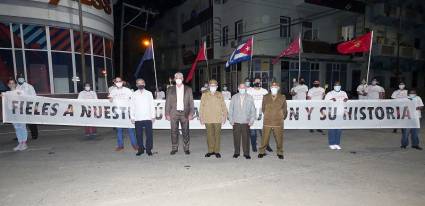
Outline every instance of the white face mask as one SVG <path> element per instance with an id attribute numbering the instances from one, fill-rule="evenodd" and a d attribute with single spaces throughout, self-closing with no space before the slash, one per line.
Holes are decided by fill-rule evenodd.
<path id="1" fill-rule="evenodd" d="M 338 92 L 341 90 L 341 86 L 340 85 L 336 85 L 335 87 L 334 85 L 334 90 Z"/>
<path id="2" fill-rule="evenodd" d="M 248 88 L 250 86 L 250 82 L 245 82 L 245 84 Z"/>
<path id="3" fill-rule="evenodd" d="M 278 92 L 279 88 L 273 87 L 272 86 L 271 91 L 272 95 L 276 95 Z"/>
<path id="4" fill-rule="evenodd" d="M 85 89 L 86 91 L 90 91 L 90 88 L 92 87 L 86 86 L 85 85 Z"/>
<path id="5" fill-rule="evenodd" d="M 405 85 L 399 85 L 399 89 L 403 90 L 405 87 Z"/>
<path id="6" fill-rule="evenodd" d="M 414 98 L 418 95 L 415 94 L 409 94 L 409 98 Z"/>
<path id="7" fill-rule="evenodd" d="M 223 87 L 223 90 L 226 91 L 227 91 L 227 87 Z"/>
<path id="8" fill-rule="evenodd" d="M 246 93 L 246 89 L 240 89 L 242 88 L 238 89 L 240 94 L 245 94 Z"/>
<path id="9" fill-rule="evenodd" d="M 377 83 L 377 81 L 372 81 L 372 85 L 376 85 Z"/>
<path id="10" fill-rule="evenodd" d="M 124 85 L 123 84 L 122 82 L 118 82 L 114 84 L 119 88 L 120 88 Z"/>
<path id="11" fill-rule="evenodd" d="M 210 86 L 209 89 L 212 93 L 216 92 L 217 88 L 217 86 Z"/>
<path id="12" fill-rule="evenodd" d="M 181 85 L 182 83 L 182 79 L 175 79 L 176 84 Z"/>
<path id="13" fill-rule="evenodd" d="M 25 81 L 25 79 L 23 78 L 18 78 L 17 81 L 19 84 L 23 84 Z"/>

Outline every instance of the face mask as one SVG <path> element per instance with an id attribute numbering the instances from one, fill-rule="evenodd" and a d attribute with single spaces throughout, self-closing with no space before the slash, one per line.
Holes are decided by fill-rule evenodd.
<path id="1" fill-rule="evenodd" d="M 246 93 L 246 89 L 239 89 L 239 93 L 241 94 L 245 94 Z"/>
<path id="2" fill-rule="evenodd" d="M 246 81 L 248 82 L 245 82 L 245 86 L 250 87 L 250 82 Z"/>
<path id="3" fill-rule="evenodd" d="M 25 81 L 25 79 L 23 78 L 18 78 L 17 80 L 19 84 L 23 84 Z"/>
<path id="4" fill-rule="evenodd" d="M 415 98 L 416 96 L 416 94 L 409 94 L 409 98 Z"/>
<path id="5" fill-rule="evenodd" d="M 205 84 L 204 87 L 207 88 L 208 86 L 208 84 Z"/>
<path id="6" fill-rule="evenodd" d="M 319 87 L 321 85 L 317 84 L 312 85 L 315 87 Z"/>
<path id="7" fill-rule="evenodd" d="M 114 84 L 119 88 L 120 88 L 124 85 L 123 84 L 122 82 L 118 82 Z"/>
<path id="8" fill-rule="evenodd" d="M 90 91 L 90 88 L 92 87 L 86 86 L 85 85 L 85 89 L 86 91 Z"/>
<path id="9" fill-rule="evenodd" d="M 182 83 L 182 79 L 176 79 L 175 82 L 176 80 L 176 84 L 181 85 Z"/>
<path id="10" fill-rule="evenodd" d="M 372 81 L 372 85 L 376 85 L 378 83 L 376 81 Z"/>
<path id="11" fill-rule="evenodd" d="M 255 87 L 261 87 L 261 83 L 255 83 L 255 85 L 254 83 Z"/>
<path id="12" fill-rule="evenodd" d="M 399 89 L 403 90 L 405 87 L 405 85 L 399 85 Z"/>
<path id="13" fill-rule="evenodd" d="M 337 85 L 338 86 L 334 86 L 334 90 L 338 92 L 341 90 L 341 86 Z"/>
<path id="14" fill-rule="evenodd" d="M 277 94 L 279 89 L 275 87 L 271 88 L 271 91 L 272 95 L 276 95 Z"/>
<path id="15" fill-rule="evenodd" d="M 213 94 L 217 89 L 217 87 L 215 86 L 210 86 L 209 89 Z"/>
<path id="16" fill-rule="evenodd" d="M 143 90 L 145 87 L 145 85 L 137 85 L 137 87 L 139 90 Z"/>
<path id="17" fill-rule="evenodd" d="M 226 91 L 227 89 L 227 87 L 223 87 L 223 90 Z"/>

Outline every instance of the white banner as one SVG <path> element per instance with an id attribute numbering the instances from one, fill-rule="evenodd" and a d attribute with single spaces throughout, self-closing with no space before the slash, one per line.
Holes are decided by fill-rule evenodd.
<path id="1" fill-rule="evenodd" d="M 288 115 L 284 122 L 285 129 L 334 129 L 338 128 L 345 129 L 382 128 L 419 128 L 419 119 L 415 106 L 409 99 L 404 100 L 350 100 L 346 102 L 338 102 L 319 100 L 311 100 L 307 101 L 297 100 L 288 100 Z M 124 127 L 122 128 L 134 127 L 129 118 L 129 110 L 128 105 L 124 105 L 117 106 L 105 99 L 99 100 L 85 100 L 54 98 L 27 96 L 19 96 L 8 93 L 3 93 L 3 122 L 12 123 L 23 123 L 57 125 L 82 126 L 111 127 Z M 155 100 L 156 108 L 156 120 L 153 125 L 153 129 L 170 129 L 170 123 L 165 119 L 164 110 L 165 100 Z M 201 129 L 206 128 L 199 121 L 199 116 L 198 114 L 200 101 L 195 99 L 195 111 L 194 118 L 190 123 L 190 129 Z M 263 117 L 259 107 L 257 110 L 257 119 L 252 128 L 261 130 Z M 228 120 L 222 129 L 232 129 Z"/>

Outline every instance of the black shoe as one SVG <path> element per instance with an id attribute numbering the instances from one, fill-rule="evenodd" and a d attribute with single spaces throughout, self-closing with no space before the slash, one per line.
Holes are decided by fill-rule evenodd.
<path id="1" fill-rule="evenodd" d="M 312 129 L 308 130 L 311 132 L 309 133 L 314 133 L 314 130 Z"/>
<path id="2" fill-rule="evenodd" d="M 400 146 L 401 149 L 406 149 L 406 146 Z"/>
<path id="3" fill-rule="evenodd" d="M 422 150 L 424 149 L 419 146 L 412 146 L 413 149 Z"/>
<path id="4" fill-rule="evenodd" d="M 207 153 L 206 152 L 205 157 L 211 157 L 209 156 L 214 155 L 214 153 Z"/>
<path id="5" fill-rule="evenodd" d="M 143 149 L 139 149 L 137 153 L 136 152 L 136 156 L 142 156 L 140 155 L 144 154 L 144 150 Z"/>
<path id="6" fill-rule="evenodd" d="M 220 153 L 215 153 L 216 158 L 221 158 L 221 157 Z"/>
<path id="7" fill-rule="evenodd" d="M 153 155 L 151 151 L 147 152 L 148 157 L 149 156 L 152 156 Z"/>
<path id="8" fill-rule="evenodd" d="M 237 158 L 241 155 L 238 154 L 235 154 L 234 153 L 233 158 Z"/>
<path id="9" fill-rule="evenodd" d="M 190 155 L 190 151 L 188 150 L 186 150 L 185 153 L 186 155 Z"/>
<path id="10" fill-rule="evenodd" d="M 278 155 L 279 160 L 280 159 L 284 159 L 284 155 Z"/>
<path id="11" fill-rule="evenodd" d="M 272 148 L 269 146 L 267 146 L 266 150 L 269 152 L 273 152 Z"/>
<path id="12" fill-rule="evenodd" d="M 246 159 L 250 159 L 252 158 L 248 155 L 244 155 L 244 156 Z"/>
<path id="13" fill-rule="evenodd" d="M 262 158 L 267 155 L 265 154 L 258 154 L 258 158 Z"/>
<path id="14" fill-rule="evenodd" d="M 393 133 L 397 133 L 397 129 L 395 129 L 394 128 Z"/>
<path id="15" fill-rule="evenodd" d="M 170 153 L 170 155 L 175 155 L 177 152 L 177 150 L 172 150 Z"/>

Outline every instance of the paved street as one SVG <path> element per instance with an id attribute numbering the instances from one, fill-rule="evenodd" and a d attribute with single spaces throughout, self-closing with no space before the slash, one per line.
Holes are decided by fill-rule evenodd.
<path id="1" fill-rule="evenodd" d="M 0 130 L 0 205 L 9 206 L 56 205 L 89 205 L 93 206 L 116 205 L 122 206 L 131 205 L 271 205 L 392 205 L 425 206 L 425 152 L 410 149 L 404 150 L 399 149 L 400 132 L 394 135 L 390 129 L 380 130 L 344 130 L 341 151 L 330 151 L 327 147 L 327 136 L 316 133 L 312 134 L 305 130 L 288 130 L 285 134 L 285 160 L 279 160 L 274 153 L 258 160 L 256 153 L 252 153 L 253 160 L 233 159 L 233 143 L 231 130 L 224 131 L 222 137 L 222 159 L 203 157 L 206 150 L 205 132 L 201 130 L 192 130 L 191 145 L 192 154 L 188 156 L 181 151 L 175 156 L 170 156 L 170 139 L 168 130 L 154 130 L 154 156 L 150 157 L 146 156 L 136 157 L 127 137 L 125 152 L 114 152 L 115 136 L 111 128 L 99 129 L 99 136 L 91 141 L 82 136 L 82 128 L 74 127 L 40 126 L 40 139 L 29 141 L 29 150 L 22 152 L 11 152 L 16 143 L 13 139 L 14 135 L 12 127 L 1 125 Z M 423 128 L 419 136 L 423 140 L 425 133 Z"/>

